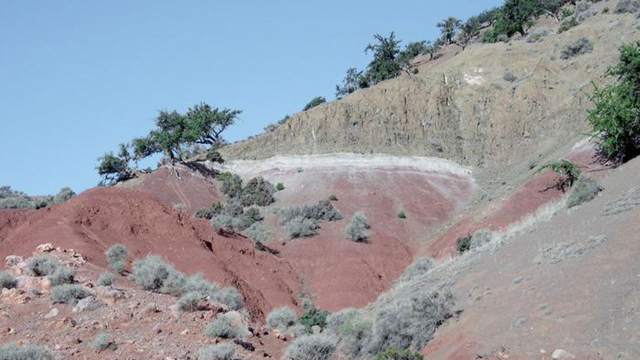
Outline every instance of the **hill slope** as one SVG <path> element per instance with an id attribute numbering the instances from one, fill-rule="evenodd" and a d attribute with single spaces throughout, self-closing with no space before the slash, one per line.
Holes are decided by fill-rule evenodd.
<path id="1" fill-rule="evenodd" d="M 305 112 L 297 113 L 273 132 L 260 135 L 224 148 L 222 152 L 227 159 L 262 159 L 281 154 L 376 153 L 443 157 L 463 164 L 481 167 L 503 166 L 517 163 L 533 155 L 545 154 L 578 138 L 586 131 L 585 114 L 591 105 L 584 92 L 590 90 L 590 81 L 601 82 L 600 76 L 616 60 L 620 44 L 639 38 L 635 17 L 631 15 L 611 15 L 596 15 L 563 34 L 556 34 L 556 26 L 548 19 L 541 20 L 537 28 L 548 28 L 549 35 L 540 42 L 530 43 L 522 40 L 495 44 L 472 44 L 462 53 L 457 46 L 450 46 L 439 60 L 420 63 L 418 75 L 405 74 L 367 89 L 360 90 L 341 100 L 326 103 Z M 559 57 L 564 46 L 585 36 L 594 44 L 593 52 L 564 60 Z M 516 76 L 515 82 L 504 80 L 507 71 Z M 612 4 L 603 2 L 592 7 L 597 11 Z"/>

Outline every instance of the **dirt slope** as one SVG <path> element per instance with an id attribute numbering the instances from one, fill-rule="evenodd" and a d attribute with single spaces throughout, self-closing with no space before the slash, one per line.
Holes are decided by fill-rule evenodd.
<path id="1" fill-rule="evenodd" d="M 113 243 L 124 243 L 136 259 L 150 253 L 160 254 L 182 271 L 189 273 L 202 272 L 210 279 L 226 285 L 232 284 L 239 288 L 245 296 L 248 308 L 255 317 L 261 318 L 267 310 L 274 306 L 287 304 L 295 306 L 296 295 L 302 285 L 294 270 L 284 261 L 270 254 L 255 251 L 249 241 L 240 237 L 227 238 L 216 235 L 207 222 L 199 219 L 191 219 L 189 215 L 167 207 L 151 196 L 138 191 L 118 188 L 97 188 L 86 191 L 67 202 L 55 205 L 42 210 L 28 212 L 0 211 L 0 223 L 11 223 L 0 232 L 0 256 L 15 255 L 28 256 L 38 244 L 51 243 L 55 246 L 74 249 L 85 255 L 90 262 L 102 266 L 107 266 L 103 252 Z"/>
<path id="2" fill-rule="evenodd" d="M 221 198 L 211 174 L 199 172 L 195 164 L 190 168 L 182 164 L 178 164 L 172 167 L 168 167 L 164 166 L 153 172 L 148 174 L 143 174 L 139 177 L 117 185 L 126 188 L 135 189 L 151 195 L 166 205 L 183 210 L 190 214 L 199 208 L 209 206 L 216 200 Z"/>
<path id="3" fill-rule="evenodd" d="M 561 201 L 545 208 L 519 225 L 511 225 L 490 244 L 477 250 L 441 263 L 436 269 L 412 283 L 404 284 L 383 295 L 372 308 L 392 300 L 428 290 L 446 283 L 451 284 L 457 299 L 457 307 L 463 311 L 458 319 L 451 320 L 438 330 L 434 340 L 423 350 L 428 359 L 474 359 L 503 359 L 497 353 L 508 354 L 509 359 L 549 359 L 554 350 L 562 349 L 574 355 L 576 359 L 640 358 L 638 290 L 640 286 L 637 239 L 640 223 L 640 159 L 636 159 L 605 176 L 601 182 L 605 189 L 595 200 L 568 211 Z"/>
<path id="4" fill-rule="evenodd" d="M 423 245 L 428 233 L 435 230 L 438 225 L 453 218 L 466 209 L 475 187 L 471 171 L 452 162 L 435 158 L 404 158 L 389 156 L 365 156 L 349 154 L 319 156 L 284 156 L 262 161 L 232 161 L 220 167 L 220 171 L 230 170 L 247 178 L 260 175 L 274 183 L 283 182 L 285 189 L 276 194 L 276 203 L 268 210 L 263 211 L 266 216 L 265 222 L 272 234 L 269 245 L 280 252 L 280 256 L 299 272 L 305 283 L 305 291 L 311 293 L 316 305 L 332 311 L 354 306 L 363 306 L 372 301 L 389 286 L 412 260 L 415 253 Z M 298 205 L 313 204 L 328 198 L 333 193 L 339 199 L 332 204 L 343 214 L 344 220 L 322 224 L 316 237 L 286 241 L 286 231 L 278 226 L 278 209 L 293 204 Z M 371 226 L 368 244 L 347 241 L 344 230 L 355 211 L 364 211 Z M 398 219 L 397 214 L 402 210 L 406 213 L 407 219 Z"/>

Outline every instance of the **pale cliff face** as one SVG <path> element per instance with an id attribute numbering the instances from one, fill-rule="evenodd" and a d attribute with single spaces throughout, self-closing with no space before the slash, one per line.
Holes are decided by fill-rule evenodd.
<path id="1" fill-rule="evenodd" d="M 510 43 L 474 44 L 461 53 L 457 46 L 449 47 L 442 58 L 429 62 L 424 59 L 416 75 L 405 74 L 371 88 L 360 90 L 342 100 L 325 103 L 309 111 L 295 114 L 275 131 L 233 144 L 221 151 L 226 159 L 261 159 L 284 154 L 320 154 L 350 152 L 367 154 L 377 153 L 444 157 L 471 166 L 489 167 L 517 162 L 534 154 L 548 152 L 575 139 L 587 131 L 585 116 L 591 104 L 586 95 L 591 89 L 590 82 L 602 83 L 610 80 L 602 78 L 607 67 L 616 60 L 620 43 L 638 39 L 634 16 L 602 16 L 587 19 L 582 25 L 558 35 L 551 27 L 549 34 L 536 44 L 517 39 Z M 564 46 L 580 37 L 587 37 L 594 45 L 593 52 L 565 60 L 559 56 Z M 505 80 L 506 72 L 510 72 L 517 78 L 512 81 Z"/>

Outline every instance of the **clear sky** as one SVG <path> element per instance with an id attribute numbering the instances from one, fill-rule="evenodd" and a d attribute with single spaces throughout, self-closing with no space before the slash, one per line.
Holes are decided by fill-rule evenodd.
<path id="1" fill-rule="evenodd" d="M 376 32 L 386 36 L 392 30 L 404 43 L 437 37 L 436 22 L 448 16 L 464 19 L 487 8 L 499 5 L 502 0 L 342 1 L 223 1 L 92 1 L 84 0 L 47 1 L 2 0 L 0 6 L 0 183 L 33 194 L 54 193 L 65 185 L 78 192 L 94 186 L 100 181 L 95 169 L 97 157 L 136 136 L 145 135 L 153 126 L 154 117 L 160 109 L 183 111 L 202 100 L 214 106 L 243 110 L 239 123 L 226 132 L 226 139 L 233 141 L 261 132 L 265 125 L 301 109 L 311 98 L 320 95 L 333 100 L 335 87 L 349 67 L 364 68 L 370 58 L 362 52 Z"/>

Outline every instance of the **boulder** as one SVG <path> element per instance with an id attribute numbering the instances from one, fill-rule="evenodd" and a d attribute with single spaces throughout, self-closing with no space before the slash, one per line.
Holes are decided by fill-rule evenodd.
<path id="1" fill-rule="evenodd" d="M 94 311 L 105 305 L 105 303 L 97 299 L 93 296 L 90 296 L 80 300 L 72 310 L 75 313 L 89 311 Z"/>

